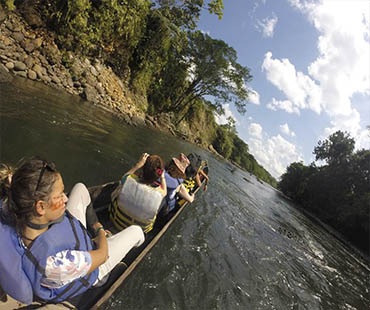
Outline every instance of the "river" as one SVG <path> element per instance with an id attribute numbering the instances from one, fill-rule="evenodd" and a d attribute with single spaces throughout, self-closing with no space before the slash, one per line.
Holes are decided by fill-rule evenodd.
<path id="1" fill-rule="evenodd" d="M 161 155 L 165 160 L 181 152 L 188 153 L 194 150 L 208 160 L 210 168 L 210 183 L 207 192 L 199 192 L 195 202 L 186 209 L 149 254 L 111 298 L 105 309 L 253 309 L 289 309 L 296 310 L 335 309 L 362 310 L 369 309 L 369 278 L 370 270 L 365 261 L 325 230 L 300 213 L 293 204 L 268 185 L 260 182 L 253 176 L 230 165 L 191 144 L 154 130 L 128 126 L 116 117 L 75 97 L 38 83 L 16 77 L 11 84 L 0 84 L 0 120 L 1 132 L 0 149 L 1 161 L 14 164 L 24 156 L 39 155 L 55 162 L 62 173 L 67 191 L 76 182 L 81 181 L 90 186 L 116 180 L 132 165 L 136 162 L 142 152 Z"/>

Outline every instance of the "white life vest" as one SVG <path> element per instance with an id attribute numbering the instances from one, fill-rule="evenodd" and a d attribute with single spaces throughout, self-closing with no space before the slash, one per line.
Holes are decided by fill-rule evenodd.
<path id="1" fill-rule="evenodd" d="M 118 229 L 122 229 L 136 223 L 141 226 L 146 233 L 151 230 L 155 221 L 157 213 L 162 201 L 163 197 L 161 193 L 158 189 L 152 187 L 138 182 L 138 177 L 135 175 L 129 175 L 122 180 L 123 182 L 117 198 L 112 204 L 110 211 L 110 215 L 113 222 Z"/>

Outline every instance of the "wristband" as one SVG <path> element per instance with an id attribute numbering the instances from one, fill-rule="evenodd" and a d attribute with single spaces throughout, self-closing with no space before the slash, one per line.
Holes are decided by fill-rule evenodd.
<path id="1" fill-rule="evenodd" d="M 100 230 L 104 230 L 104 228 L 105 227 L 101 226 L 100 227 L 96 229 L 96 234 L 98 234 Z"/>

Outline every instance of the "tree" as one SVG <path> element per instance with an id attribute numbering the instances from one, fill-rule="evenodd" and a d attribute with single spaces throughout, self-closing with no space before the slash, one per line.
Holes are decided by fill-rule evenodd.
<path id="1" fill-rule="evenodd" d="M 183 60 L 187 63 L 188 75 L 188 79 L 187 84 L 183 91 L 177 98 L 170 109 L 176 112 L 182 111 L 186 112 L 195 99 L 211 96 L 215 99 L 214 105 L 218 108 L 224 103 L 229 102 L 233 102 L 239 113 L 245 113 L 249 92 L 245 84 L 250 81 L 252 77 L 247 67 L 244 67 L 237 62 L 237 55 L 234 49 L 221 40 L 216 40 L 207 35 L 199 31 L 188 33 L 188 45 L 184 51 Z"/>
<path id="2" fill-rule="evenodd" d="M 338 165 L 342 163 L 348 162 L 350 157 L 352 154 L 354 149 L 355 143 L 354 139 L 350 137 L 349 133 L 340 131 L 336 131 L 338 132 L 333 133 L 329 138 L 323 141 L 320 140 L 317 147 L 315 147 L 313 152 L 316 156 L 316 160 L 324 160 L 330 165 Z"/>

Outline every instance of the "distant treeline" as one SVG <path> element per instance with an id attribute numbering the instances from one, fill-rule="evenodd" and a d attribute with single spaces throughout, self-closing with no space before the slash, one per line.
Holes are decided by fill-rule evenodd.
<path id="1" fill-rule="evenodd" d="M 316 215 L 320 219 L 334 228 L 338 231 L 353 244 L 369 255 L 370 217 L 370 150 L 363 149 L 354 152 L 355 140 L 347 133 L 337 131 L 324 141 L 320 141 L 314 149 L 315 158 L 326 163 L 322 166 L 316 166 L 313 162 L 309 167 L 300 162 L 293 163 L 287 168 L 287 172 L 283 174 L 278 185 L 282 192 L 303 206 L 303 208 Z"/>
<path id="2" fill-rule="evenodd" d="M 233 103 L 240 113 L 245 113 L 250 91 L 246 85 L 252 78 L 249 69 L 238 63 L 236 51 L 221 40 L 217 40 L 204 33 L 195 30 L 201 11 L 205 9 L 221 18 L 223 13 L 223 0 L 157 0 L 153 1 L 141 0 L 0 0 L 7 9 L 14 9 L 33 20 L 29 23 L 37 26 L 37 19 L 42 20 L 42 25 L 55 34 L 55 39 L 60 49 L 65 51 L 64 64 L 67 68 L 71 60 L 66 52 L 71 51 L 90 57 L 101 58 L 124 81 L 136 96 L 143 99 L 144 105 L 140 105 L 144 112 L 154 116 L 160 113 L 172 115 L 171 121 L 175 127 L 181 129 L 185 126 L 192 133 L 199 136 L 204 146 L 211 145 L 224 157 L 232 160 L 264 181 L 276 186 L 276 180 L 261 166 L 248 151 L 248 145 L 238 138 L 234 125 L 217 126 L 213 113 L 223 114 L 223 103 Z M 212 101 L 205 100 L 212 97 Z"/>

